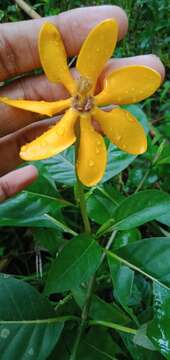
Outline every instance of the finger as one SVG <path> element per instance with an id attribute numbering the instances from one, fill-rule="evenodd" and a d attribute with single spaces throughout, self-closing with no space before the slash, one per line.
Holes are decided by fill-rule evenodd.
<path id="1" fill-rule="evenodd" d="M 57 117 L 50 119 L 41 121 L 28 126 L 23 129 L 16 132 L 12 134 L 6 136 L 1 139 L 0 140 L 0 152 L 1 156 L 0 161 L 0 176 L 1 176 L 16 168 L 18 165 L 22 163 L 22 161 L 20 157 L 19 158 L 19 153 L 22 146 L 23 145 L 33 140 L 39 136 L 53 125 L 57 122 L 56 121 L 61 117 Z"/>
<path id="2" fill-rule="evenodd" d="M 149 67 L 155 70 L 159 73 L 160 73 L 162 81 L 164 80 L 165 74 L 165 69 L 163 64 L 160 59 L 156 56 L 152 54 L 148 54 L 150 55 L 142 55 L 133 57 L 117 59 L 111 59 L 106 66 L 103 71 L 99 80 L 99 89 L 103 89 L 103 83 L 108 74 L 112 72 L 115 69 L 130 65 L 144 65 Z"/>
<path id="3" fill-rule="evenodd" d="M 38 174 L 37 170 L 34 166 L 30 165 L 23 168 L 14 171 L 0 178 L 0 202 L 2 202 L 14 195 L 18 192 L 22 190 L 27 186 L 33 182 L 37 178 Z"/>
<path id="4" fill-rule="evenodd" d="M 37 44 L 37 39 L 40 28 L 42 24 L 47 19 L 40 19 L 36 20 L 32 20 L 16 23 L 0 24 L 0 45 L 1 49 L 0 58 L 0 81 L 15 75 L 30 71 L 36 68 L 40 67 L 40 62 Z M 72 56 L 77 54 L 81 46 L 89 31 L 99 22 L 107 18 L 115 18 L 119 25 L 119 38 L 122 38 L 126 33 L 128 25 L 127 17 L 124 11 L 120 8 L 116 6 L 93 6 L 95 7 L 80 8 L 65 12 L 57 16 L 48 18 L 49 21 L 57 25 L 62 35 L 68 56 Z"/>

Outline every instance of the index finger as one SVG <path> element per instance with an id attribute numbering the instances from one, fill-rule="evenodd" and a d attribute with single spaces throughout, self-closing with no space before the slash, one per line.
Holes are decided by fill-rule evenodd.
<path id="1" fill-rule="evenodd" d="M 32 70 L 41 66 L 38 52 L 37 39 L 40 28 L 42 24 L 47 19 L 40 19 L 36 20 L 31 20 L 13 23 L 0 24 L 0 82 L 6 79 Z M 113 18 L 118 22 L 119 28 L 119 40 L 123 37 L 127 31 L 128 23 L 127 17 L 124 11 L 119 6 L 96 6 L 92 7 L 88 7 L 71 10 L 49 18 L 48 20 L 56 25 L 61 32 L 68 56 L 73 56 L 77 54 L 83 42 L 91 28 L 101 21 L 107 18 Z"/>

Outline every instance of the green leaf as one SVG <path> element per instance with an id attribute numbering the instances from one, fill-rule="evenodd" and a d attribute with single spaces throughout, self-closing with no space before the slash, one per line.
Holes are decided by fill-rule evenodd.
<path id="1" fill-rule="evenodd" d="M 64 248 L 59 254 L 56 260 L 52 264 L 48 277 L 46 287 L 46 293 L 50 293 L 66 291 L 66 290 L 73 289 L 79 285 L 82 281 L 87 281 L 96 270 L 100 263 L 102 251 L 98 244 L 92 236 L 86 235 L 80 235 L 71 240 Z"/>
<path id="2" fill-rule="evenodd" d="M 154 283 L 154 318 L 152 322 L 148 325 L 147 334 L 157 349 L 164 355 L 166 359 L 170 360 L 170 325 L 169 327 L 170 321 L 170 290 L 164 288 L 158 284 Z M 166 259 L 163 260 L 166 261 Z"/>
<path id="3" fill-rule="evenodd" d="M 43 163 L 46 168 L 55 181 L 59 183 L 68 185 L 72 186 L 76 181 L 75 170 L 74 160 L 75 158 L 74 147 L 70 147 L 70 148 L 64 151 L 56 156 L 43 161 L 40 163 Z"/>
<path id="4" fill-rule="evenodd" d="M 11 277 L 1 276 L 0 281 L 0 345 L 1 359 L 4 360 L 14 359 L 21 360 L 26 360 L 29 358 L 39 360 L 46 360 L 48 356 L 51 352 L 59 338 L 63 327 L 63 323 L 58 321 L 55 317 L 55 313 L 50 303 L 31 286 L 21 281 L 15 279 Z"/>
<path id="5" fill-rule="evenodd" d="M 112 178 L 118 174 L 126 168 L 133 162 L 136 157 L 134 155 L 130 155 L 120 150 L 114 145 L 111 143 L 109 143 L 108 150 L 107 149 L 108 155 L 108 160 L 106 168 L 104 177 L 102 178 L 101 183 L 103 183 L 107 181 Z"/>
<path id="6" fill-rule="evenodd" d="M 129 244 L 134 242 L 140 239 L 141 239 L 141 235 L 138 229 L 134 228 L 133 229 L 122 231 L 117 233 L 113 246 L 113 249 L 116 249 Z"/>
<path id="7" fill-rule="evenodd" d="M 136 323 L 137 323 L 135 315 L 134 316 L 133 311 L 129 306 L 129 301 L 132 293 L 132 289 L 134 280 L 134 271 L 132 271 L 129 267 L 122 265 L 115 260 L 116 261 L 110 260 L 108 257 L 108 261 L 112 279 L 114 290 L 114 295 L 115 299 L 119 302 L 124 309 Z"/>
<path id="8" fill-rule="evenodd" d="M 142 274 L 159 283 L 165 286 L 170 286 L 170 264 L 169 260 L 170 256 L 170 238 L 166 237 L 156 237 L 154 238 L 144 239 L 120 248 L 113 253 L 108 252 L 109 256 L 109 262 L 117 260 L 117 261 L 126 265 L 137 271 L 141 272 Z"/>
<path id="9" fill-rule="evenodd" d="M 78 359 L 85 360 L 114 360 L 115 358 L 115 354 L 121 351 L 117 345 L 113 340 L 110 334 L 104 329 L 98 327 L 96 332 L 95 328 L 90 329 L 90 330 L 87 335 L 83 337 L 83 341 L 80 344 L 79 350 L 78 353 Z"/>
<path id="10" fill-rule="evenodd" d="M 107 184 L 103 185 L 105 186 L 99 186 L 89 191 L 89 195 L 86 202 L 87 206 L 87 210 L 89 218 L 99 224 L 103 224 L 105 222 L 109 219 L 113 217 L 116 208 L 123 199 L 124 197 L 115 189 L 111 186 Z"/>
<path id="11" fill-rule="evenodd" d="M 95 295 L 93 295 L 92 298 L 89 315 L 92 319 L 100 321 L 105 321 L 112 322 L 120 324 L 125 324 L 129 322 L 129 319 L 127 315 L 114 303 L 108 303 L 106 302 L 102 299 Z M 72 290 L 73 295 L 75 300 L 80 307 L 81 308 L 83 308 L 86 297 L 86 289 L 85 289 L 78 287 L 76 289 Z"/>
<path id="12" fill-rule="evenodd" d="M 27 187 L 27 190 L 33 193 L 38 193 L 51 196 L 57 198 L 59 197 L 59 193 L 56 187 L 55 181 L 53 179 L 49 173 L 44 165 L 40 162 L 36 161 L 37 162 L 31 162 L 38 170 L 38 176 L 37 180 Z"/>
<path id="13" fill-rule="evenodd" d="M 112 231 L 113 229 L 122 230 L 128 230 L 138 226 L 155 219 L 169 211 L 170 211 L 170 195 L 164 192 L 157 190 L 146 190 L 129 196 L 128 198 L 121 202 L 120 206 L 117 208 L 114 214 L 114 218 L 112 224 L 108 222 L 101 226 L 99 230 L 98 229 L 98 234 L 108 231 Z"/>
<path id="14" fill-rule="evenodd" d="M 151 351 L 140 346 L 134 343 L 134 336 L 124 333 L 120 333 L 120 335 L 123 341 L 125 346 L 126 346 L 131 357 L 130 358 L 130 359 L 137 360 L 160 360 L 163 358 L 161 358 L 159 353 L 154 351 Z"/>
<path id="15" fill-rule="evenodd" d="M 140 346 L 146 349 L 153 351 L 157 351 L 156 347 L 153 344 L 150 340 L 147 335 L 147 324 L 143 324 L 138 330 L 133 340 L 135 344 Z"/>
<path id="16" fill-rule="evenodd" d="M 122 306 L 128 307 L 128 304 L 129 298 L 131 295 L 132 288 L 133 284 L 134 276 L 134 271 L 133 271 L 129 268 L 125 266 L 120 266 L 115 273 L 111 262 L 110 266 L 111 274 L 113 280 L 114 286 L 114 294 L 115 298 L 119 301 Z"/>
<path id="17" fill-rule="evenodd" d="M 65 244 L 64 240 L 60 231 L 57 231 L 57 229 L 39 228 L 32 228 L 32 232 L 34 236 L 35 240 L 38 244 L 39 247 L 47 249 L 47 250 L 55 256 L 56 253 L 59 247 L 64 245 Z"/>

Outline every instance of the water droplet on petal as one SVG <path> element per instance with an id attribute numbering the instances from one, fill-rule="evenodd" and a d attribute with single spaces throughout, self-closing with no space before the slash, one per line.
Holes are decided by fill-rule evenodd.
<path id="1" fill-rule="evenodd" d="M 101 145 L 101 140 L 97 140 L 97 145 Z"/>
<path id="2" fill-rule="evenodd" d="M 56 131 L 58 135 L 62 136 L 64 133 L 65 129 L 63 127 L 59 127 Z"/>
<path id="3" fill-rule="evenodd" d="M 121 136 L 119 134 L 117 137 L 116 135 L 116 139 L 118 142 L 121 138 Z"/>
<path id="4" fill-rule="evenodd" d="M 96 154 L 99 154 L 100 153 L 100 149 L 98 148 L 96 148 Z"/>
<path id="5" fill-rule="evenodd" d="M 48 143 L 46 141 L 42 141 L 40 145 L 42 147 L 47 147 Z"/>
<path id="6" fill-rule="evenodd" d="M 135 89 L 134 86 L 133 88 L 132 86 L 131 91 L 133 91 L 134 93 Z"/>
<path id="7" fill-rule="evenodd" d="M 92 167 L 94 166 L 94 161 L 91 160 L 89 163 L 89 166 Z"/>

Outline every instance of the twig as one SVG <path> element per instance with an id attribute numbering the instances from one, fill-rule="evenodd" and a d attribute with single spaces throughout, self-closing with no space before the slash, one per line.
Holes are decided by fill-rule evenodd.
<path id="1" fill-rule="evenodd" d="M 28 16 L 33 19 L 38 19 L 42 17 L 34 10 L 33 10 L 31 6 L 27 4 L 24 0 L 14 0 L 14 1 Z"/>

